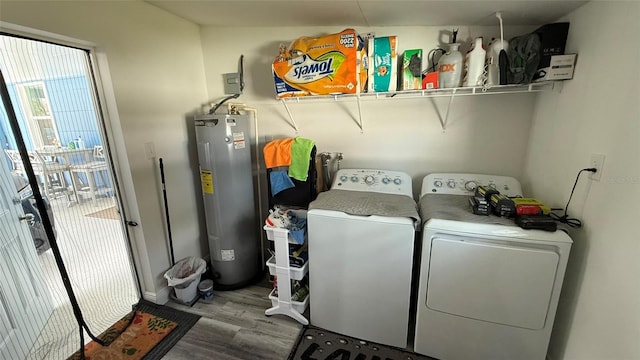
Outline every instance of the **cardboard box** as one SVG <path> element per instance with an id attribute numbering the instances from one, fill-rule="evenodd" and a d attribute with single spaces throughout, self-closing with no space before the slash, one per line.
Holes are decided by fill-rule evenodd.
<path id="1" fill-rule="evenodd" d="M 389 36 L 387 37 L 377 37 L 369 40 L 368 47 L 368 92 L 384 92 L 397 90 L 397 36 Z"/>
<path id="2" fill-rule="evenodd" d="M 422 49 L 413 49 L 404 51 L 401 72 L 401 90 L 416 90 L 422 88 Z"/>
<path id="3" fill-rule="evenodd" d="M 287 97 L 313 95 L 344 94 L 356 93 L 365 89 L 367 74 L 363 59 L 366 55 L 365 44 L 353 29 L 346 29 L 339 33 L 314 38 L 310 37 L 301 37 L 292 42 L 288 48 L 282 48 L 272 65 L 276 93 L 279 98 Z"/>
<path id="4" fill-rule="evenodd" d="M 439 78 L 438 72 L 436 71 L 434 72 L 428 72 L 424 77 L 422 80 L 422 89 L 437 89 L 439 86 L 438 82 Z"/>
<path id="5" fill-rule="evenodd" d="M 541 78 L 536 79 L 535 81 L 544 81 L 565 80 L 572 79 L 574 72 L 577 54 L 568 54 L 566 55 L 557 55 L 551 56 L 550 62 L 549 66 Z"/>

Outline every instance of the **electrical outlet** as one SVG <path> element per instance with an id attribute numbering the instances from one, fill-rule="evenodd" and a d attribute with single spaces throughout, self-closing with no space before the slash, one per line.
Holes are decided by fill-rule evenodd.
<path id="1" fill-rule="evenodd" d="M 153 142 L 145 142 L 144 145 L 145 155 L 148 160 L 155 158 L 156 156 L 154 144 Z"/>
<path id="2" fill-rule="evenodd" d="M 590 166 L 588 167 L 596 168 L 598 172 L 592 173 L 590 173 L 590 179 L 597 181 L 600 181 L 601 175 L 602 174 L 605 157 L 605 155 L 601 154 L 592 154 L 591 157 Z"/>

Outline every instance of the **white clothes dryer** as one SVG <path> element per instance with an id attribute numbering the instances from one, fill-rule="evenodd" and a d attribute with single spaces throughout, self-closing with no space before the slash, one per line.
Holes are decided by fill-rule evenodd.
<path id="1" fill-rule="evenodd" d="M 309 256 L 310 324 L 338 333 L 374 342 L 403 348 L 407 347 L 412 267 L 416 225 L 420 223 L 417 206 L 412 196 L 412 182 L 410 176 L 404 173 L 382 170 L 344 169 L 337 172 L 331 190 L 319 194 L 317 199 L 310 204 L 307 216 Z"/>
<path id="2" fill-rule="evenodd" d="M 522 196 L 521 186 L 515 178 L 472 174 L 431 174 L 424 177 L 419 205 L 423 221 L 422 246 L 414 347 L 416 352 L 443 360 L 489 359 L 494 360 L 541 360 L 545 359 L 572 241 L 564 231 L 548 232 L 540 230 L 524 230 L 516 226 L 513 220 L 493 216 L 475 215 L 471 212 L 468 199 L 478 185 L 489 185 L 508 196 Z"/>

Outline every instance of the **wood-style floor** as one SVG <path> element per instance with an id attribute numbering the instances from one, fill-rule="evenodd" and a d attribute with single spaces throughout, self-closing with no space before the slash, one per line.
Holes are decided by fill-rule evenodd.
<path id="1" fill-rule="evenodd" d="M 171 302 L 167 305 L 182 310 L 203 316 L 186 335 L 167 353 L 163 359 L 170 360 L 178 360 L 182 359 L 243 360 L 264 359 L 281 360 L 286 359 L 294 344 L 302 325 L 289 317 L 281 315 L 265 316 L 264 311 L 272 306 L 268 295 L 271 290 L 271 283 L 264 282 L 238 290 L 215 292 L 212 300 L 207 302 L 201 299 L 191 307 Z"/>

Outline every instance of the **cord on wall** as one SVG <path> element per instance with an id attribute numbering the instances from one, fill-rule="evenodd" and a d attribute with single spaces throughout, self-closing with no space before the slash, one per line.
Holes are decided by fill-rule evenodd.
<path id="1" fill-rule="evenodd" d="M 566 224 L 571 227 L 576 228 L 580 228 L 582 225 L 581 221 L 575 218 L 569 217 L 567 211 L 574 192 L 580 176 L 583 172 L 587 171 L 588 172 L 595 173 L 598 171 L 597 168 L 586 168 L 580 170 L 577 175 L 572 189 L 570 195 L 569 199 L 564 209 L 563 215 L 557 215 L 552 212 L 550 215 L 554 220 L 560 223 Z M 561 211 L 561 208 L 555 208 L 551 211 Z"/>

